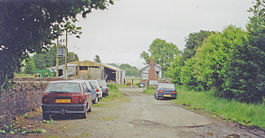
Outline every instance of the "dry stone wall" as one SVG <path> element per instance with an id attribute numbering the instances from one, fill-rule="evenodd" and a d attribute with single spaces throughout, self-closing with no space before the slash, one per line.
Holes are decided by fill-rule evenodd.
<path id="1" fill-rule="evenodd" d="M 48 83 L 48 81 L 20 81 L 22 82 L 17 82 L 15 83 L 13 88 L 12 88 L 8 91 L 2 91 L 1 95 L 0 96 L 0 125 L 2 126 L 5 124 L 9 123 L 14 119 L 16 115 L 19 115 L 24 114 L 33 110 L 40 107 L 41 105 L 41 98 L 44 90 Z"/>

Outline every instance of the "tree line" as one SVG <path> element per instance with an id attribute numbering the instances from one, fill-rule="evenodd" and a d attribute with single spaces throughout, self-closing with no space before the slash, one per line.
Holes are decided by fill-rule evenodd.
<path id="1" fill-rule="evenodd" d="M 26 58 L 26 63 L 24 71 L 24 73 L 29 74 L 33 74 L 37 72 L 34 70 L 41 70 L 46 69 L 50 67 L 56 66 L 56 46 L 52 46 L 54 47 L 50 47 L 48 51 L 41 53 L 37 53 L 35 54 L 31 57 L 27 59 Z M 68 52 L 67 57 L 67 63 L 75 61 L 79 61 L 79 58 L 77 54 L 73 52 Z M 60 65 L 64 64 L 65 60 L 64 57 L 59 57 L 58 60 L 58 65 Z"/>
<path id="2" fill-rule="evenodd" d="M 155 55 L 150 45 L 149 53 L 156 59 L 155 62 L 166 66 L 163 67 L 164 73 L 166 70 L 166 76 L 170 77 L 172 82 L 193 89 L 200 91 L 204 90 L 211 91 L 216 96 L 231 99 L 235 99 L 242 102 L 253 103 L 257 103 L 262 102 L 265 95 L 265 63 L 264 65 L 265 57 L 265 1 L 257 0 L 249 11 L 253 14 L 245 30 L 236 26 L 230 25 L 220 32 L 204 31 L 190 33 L 186 40 L 185 48 L 183 52 L 175 52 L 175 46 L 168 51 L 173 53 L 169 54 L 159 50 L 159 56 Z M 143 52 L 141 55 L 142 58 L 147 59 L 147 52 Z M 161 44 L 159 44 L 160 50 L 169 46 Z M 166 59 L 167 64 L 170 61 L 170 65 L 162 63 L 162 59 Z"/>

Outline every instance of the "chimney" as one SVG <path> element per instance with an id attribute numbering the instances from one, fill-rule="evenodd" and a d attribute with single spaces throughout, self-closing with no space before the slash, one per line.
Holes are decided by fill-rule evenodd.
<path id="1" fill-rule="evenodd" d="M 156 80 L 156 78 L 155 75 L 156 77 L 155 71 L 155 67 L 154 60 L 152 57 L 150 60 L 150 65 L 149 76 L 149 80 Z"/>

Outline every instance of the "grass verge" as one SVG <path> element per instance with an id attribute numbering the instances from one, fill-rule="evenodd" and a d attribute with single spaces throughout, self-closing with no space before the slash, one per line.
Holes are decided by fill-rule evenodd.
<path id="1" fill-rule="evenodd" d="M 185 108 L 196 109 L 201 109 L 212 113 L 224 119 L 233 121 L 246 126 L 256 126 L 265 129 L 265 107 L 264 103 L 262 104 L 251 104 L 241 103 L 237 101 L 233 100 L 229 100 L 216 97 L 213 96 L 211 92 L 198 92 L 189 90 L 183 87 L 177 87 L 177 100 L 171 100 L 177 104 L 185 106 Z M 148 87 L 142 92 L 144 93 L 153 95 L 155 89 L 152 87 Z"/>
<path id="2" fill-rule="evenodd" d="M 93 106 L 97 106 L 98 107 L 103 106 L 108 103 L 115 100 L 120 100 L 125 102 L 125 101 L 129 99 L 127 98 L 126 97 L 126 96 L 122 94 L 118 88 L 117 84 L 111 83 L 109 83 L 109 95 L 105 97 L 102 98 L 98 104 L 94 104 Z"/>
<path id="3" fill-rule="evenodd" d="M 153 87 L 148 87 L 142 92 L 146 94 L 154 95 L 155 88 Z"/>
<path id="4" fill-rule="evenodd" d="M 265 129 L 265 105 L 263 104 L 251 104 L 241 103 L 237 101 L 233 100 L 228 100 L 220 98 L 214 97 L 211 92 L 198 92 L 187 90 L 186 88 L 180 87 L 178 89 L 177 87 L 178 96 L 176 100 L 172 100 L 177 104 L 179 104 L 183 105 L 188 108 L 197 109 L 202 109 L 209 112 L 213 113 L 224 119 L 231 120 L 247 126 L 257 126 L 263 129 Z"/>

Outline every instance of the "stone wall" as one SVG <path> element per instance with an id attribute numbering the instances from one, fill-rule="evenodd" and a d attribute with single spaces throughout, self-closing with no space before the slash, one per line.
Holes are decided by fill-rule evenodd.
<path id="1" fill-rule="evenodd" d="M 17 82 L 15 83 L 13 88 L 12 88 L 8 91 L 3 91 L 0 95 L 0 126 L 2 126 L 5 124 L 9 123 L 13 120 L 16 115 L 19 115 L 24 114 L 33 110 L 40 107 L 41 105 L 41 98 L 44 90 L 48 83 L 48 81 L 21 81 L 22 82 Z"/>

